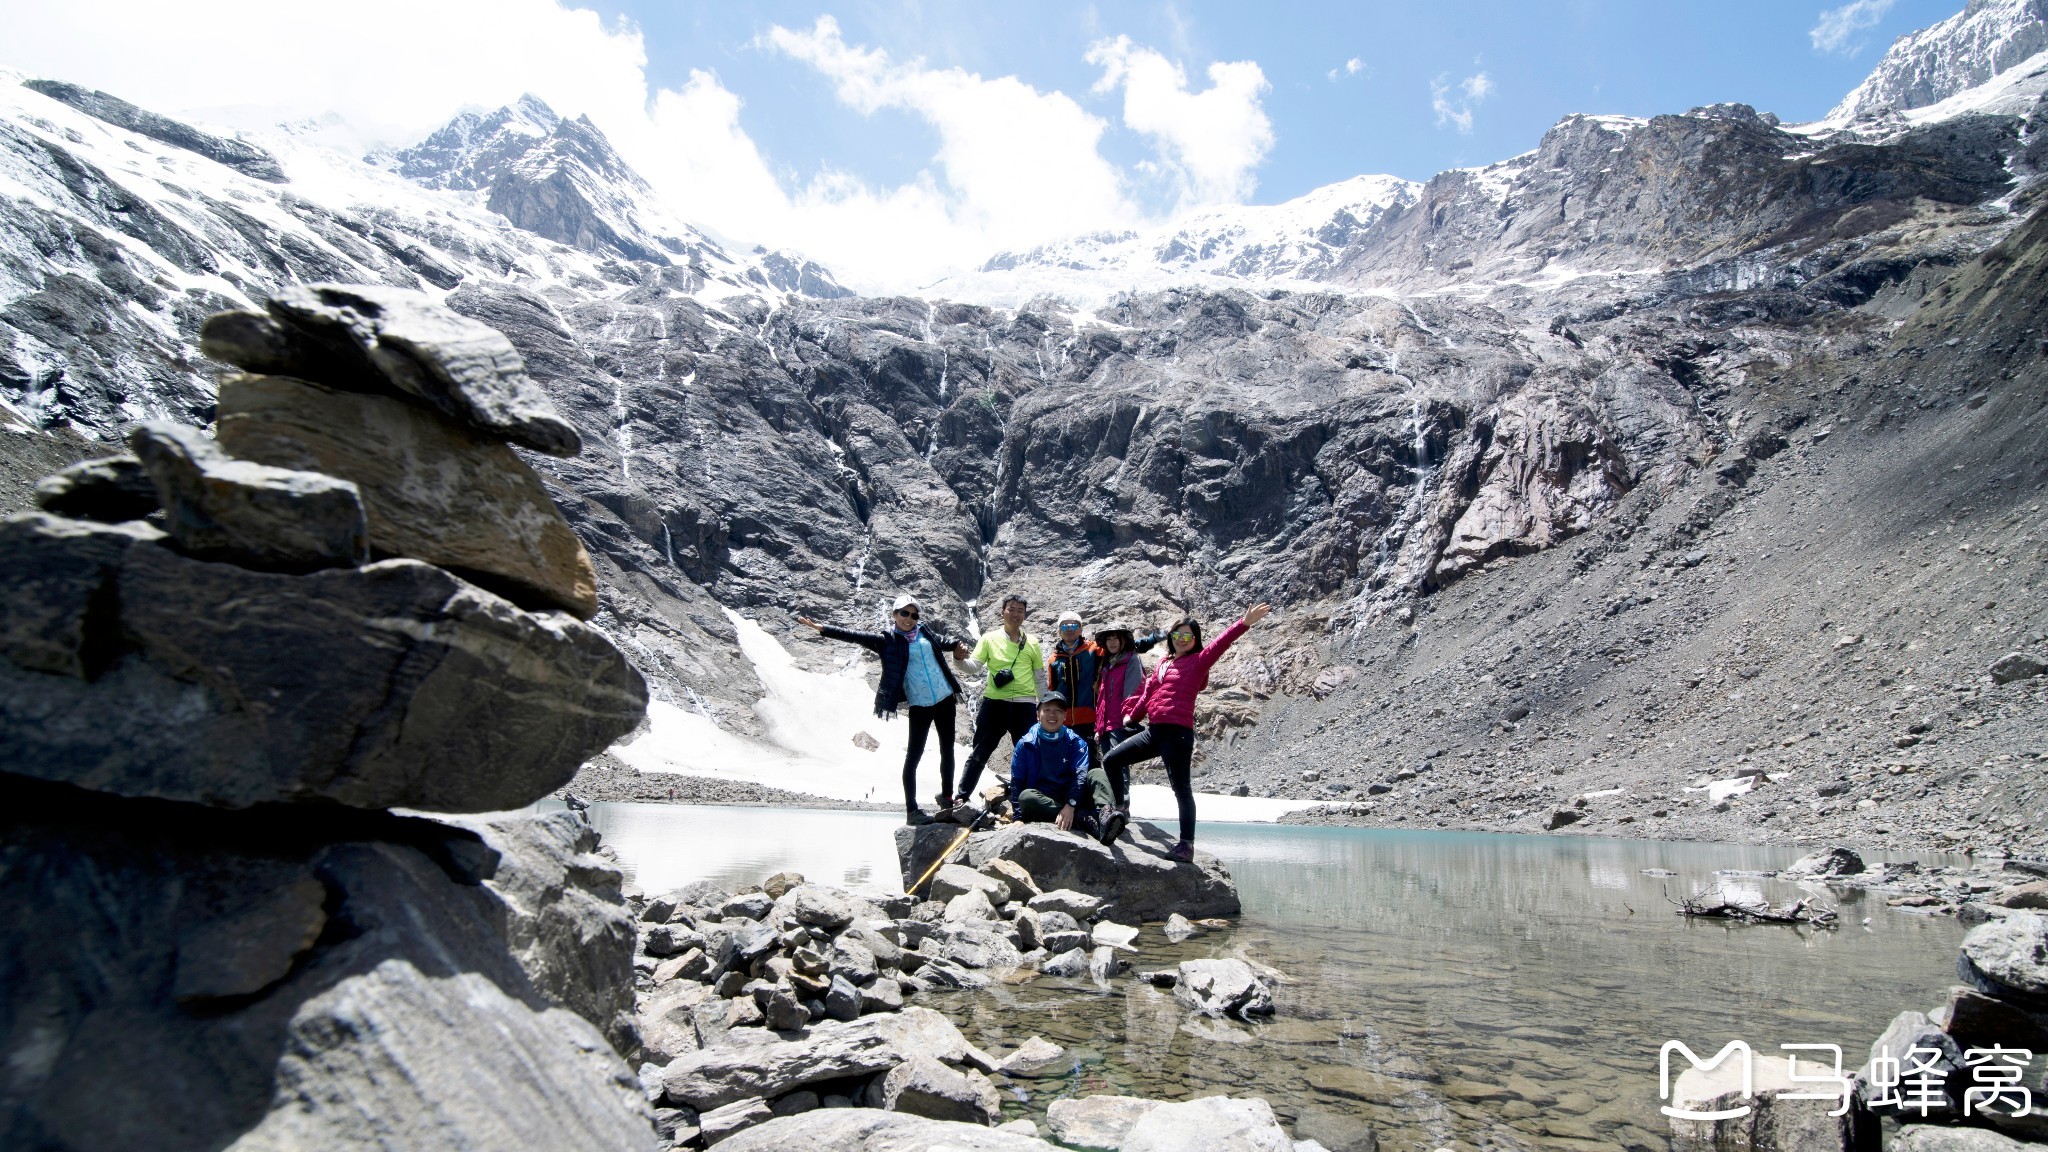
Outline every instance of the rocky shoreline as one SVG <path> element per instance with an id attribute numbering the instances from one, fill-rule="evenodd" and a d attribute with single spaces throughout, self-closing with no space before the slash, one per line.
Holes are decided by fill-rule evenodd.
<path id="1" fill-rule="evenodd" d="M 925 897 L 808 884 L 801 875 L 783 872 L 733 894 L 701 882 L 658 897 L 627 896 L 639 918 L 634 1063 L 663 1137 L 678 1147 L 858 1149 L 877 1148 L 1050 1149 L 1031 1118 L 1002 1119 L 1005 1094 L 1021 1100 L 1043 1079 L 1065 1079 L 1077 1063 L 1064 1049 L 1035 1035 L 984 1052 L 924 1001 L 945 990 L 972 991 L 1039 980 L 1088 981 L 1105 991 L 1127 976 L 1139 931 L 1136 914 L 1177 896 L 1197 910 L 1216 902 L 1229 877 L 1212 858 L 1178 865 L 1164 856 L 1171 840 L 1151 826 L 1137 825 L 1114 849 L 1044 828 L 1016 826 L 973 835 L 967 863 L 955 863 L 925 828 L 907 828 L 898 841 L 907 887 L 929 880 Z M 1289 1139 L 1264 1099 L 1216 1096 L 1177 1102 L 1097 1095 L 1055 1100 L 1044 1116 L 1059 1146 L 1149 1152 L 1320 1152 L 1316 1141 Z M 1283 975 L 1246 957 L 1225 955 L 1128 977 L 1172 991 L 1191 1017 L 1270 1017 Z M 1034 859 L 1048 879 L 1087 873 L 1111 880 L 1104 894 L 1044 887 L 1019 860 Z M 1167 938 L 1178 941 L 1229 924 L 1165 914 Z"/>

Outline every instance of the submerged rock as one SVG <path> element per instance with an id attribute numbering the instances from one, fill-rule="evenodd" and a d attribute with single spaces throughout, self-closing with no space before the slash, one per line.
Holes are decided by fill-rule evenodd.
<path id="1" fill-rule="evenodd" d="M 1121 1148 L 1125 1137 L 1139 1120 L 1161 1104 L 1157 1101 L 1129 1096 L 1098 1095 L 1078 1098 L 1054 1100 L 1048 1107 L 1047 1122 L 1056 1140 L 1069 1147 L 1110 1152 Z"/>
<path id="2" fill-rule="evenodd" d="M 1271 992 L 1256 970 L 1248 963 L 1239 958 L 1193 960 L 1181 962 L 1174 988 L 1175 999 L 1189 1009 L 1212 1017 L 1231 1016 L 1271 1015 L 1274 1010 Z"/>
<path id="3" fill-rule="evenodd" d="M 1295 1152 L 1295 1144 L 1282 1127 L 1265 1099 L 1212 1096 L 1179 1103 L 1161 1103 L 1137 1118 L 1118 1145 L 1119 1152 L 1250 1152 Z"/>

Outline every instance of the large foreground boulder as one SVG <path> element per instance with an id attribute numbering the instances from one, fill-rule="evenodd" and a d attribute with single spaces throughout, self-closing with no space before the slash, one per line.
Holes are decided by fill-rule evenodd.
<path id="1" fill-rule="evenodd" d="M 1237 892 L 1226 868 L 1212 855 L 1198 851 L 1192 863 L 1174 862 L 1167 854 L 1176 841 L 1153 825 L 1139 822 L 1129 825 L 1128 835 L 1107 846 L 1087 837 L 1040 824 L 1015 823 L 971 836 L 964 847 L 967 866 L 978 870 L 1001 858 L 1021 866 L 1045 892 L 1068 888 L 1104 899 L 1107 911 L 1127 922 L 1163 920 L 1174 911 L 1191 918 L 1233 916 L 1241 911 Z M 900 828 L 896 836 L 907 885 L 926 869 L 950 840 L 943 825 Z"/>
<path id="2" fill-rule="evenodd" d="M 8 771 L 108 792 L 234 807 L 277 801 L 326 801 L 366 808 L 398 806 L 441 811 L 498 811 L 524 806 L 565 784 L 582 762 L 631 730 L 645 711 L 645 681 L 605 637 L 563 613 L 530 613 L 437 567 L 404 559 L 293 576 L 192 559 L 161 545 L 148 528 L 96 525 L 31 513 L 0 524 L 0 584 L 11 589 L 0 620 L 8 661 L 0 664 L 0 731 L 6 732 Z"/>
<path id="3" fill-rule="evenodd" d="M 1057 1152 L 1056 1146 L 1035 1137 L 981 1126 L 869 1109 L 825 1109 L 771 1120 L 725 1140 L 717 1146 L 727 1152 Z"/>
<path id="4" fill-rule="evenodd" d="M 58 1149 L 148 1148 L 168 1152 L 222 1149 L 558 1148 L 652 1149 L 652 1115 L 636 1082 L 597 1026 L 543 992 L 514 956 L 504 928 L 514 912 L 494 885 L 523 890 L 535 850 L 500 851 L 474 832 L 422 819 L 295 806 L 248 813 L 100 796 L 13 777 L 0 782 L 0 1018 L 9 1075 L 0 1081 L 0 1147 Z M 589 1002 L 597 990 L 552 980 L 561 995 Z M 506 829 L 501 845 L 526 836 Z"/>

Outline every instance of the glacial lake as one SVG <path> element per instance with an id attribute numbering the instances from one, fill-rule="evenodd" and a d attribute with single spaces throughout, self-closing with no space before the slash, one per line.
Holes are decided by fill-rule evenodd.
<path id="1" fill-rule="evenodd" d="M 1839 1044 L 1850 1072 L 1897 1011 L 1934 1008 L 1954 978 L 1954 955 L 1965 929 L 1952 919 L 1896 910 L 1858 892 L 1828 894 L 1843 924 L 1833 932 L 1684 920 L 1666 899 L 1716 882 L 1715 871 L 1780 869 L 1801 854 L 1793 848 L 1404 830 L 1204 824 L 1199 846 L 1221 857 L 1238 883 L 1245 913 L 1235 928 L 1169 945 L 1156 924 L 1142 930 L 1134 968 L 1168 967 L 1183 959 L 1242 952 L 1287 974 L 1271 1023 L 1193 1020 L 1165 993 L 1123 978 L 1104 990 L 1091 982 L 1042 979 L 975 992 L 929 994 L 921 1002 L 949 1014 L 978 1045 L 998 1054 L 1037 1033 L 1067 1048 L 1076 1061 L 1067 1076 L 1022 1083 L 1006 1093 L 1005 1114 L 1041 1122 L 1048 1103 L 1063 1096 L 1116 1093 L 1171 1099 L 1222 1093 L 1265 1096 L 1297 1138 L 1316 1138 L 1335 1152 L 1431 1152 L 1439 1148 L 1667 1149 L 1666 1127 L 1658 1111 L 1658 1049 L 1677 1039 L 1705 1058 L 1730 1040 L 1745 1040 L 1760 1059 L 1782 1059 L 1779 1044 Z M 898 888 L 891 814 L 766 808 L 595 804 L 589 815 L 645 891 L 658 892 L 704 877 L 734 888 L 789 868 L 820 882 Z M 1783 902 L 1802 893 L 1790 883 L 1723 877 Z"/>

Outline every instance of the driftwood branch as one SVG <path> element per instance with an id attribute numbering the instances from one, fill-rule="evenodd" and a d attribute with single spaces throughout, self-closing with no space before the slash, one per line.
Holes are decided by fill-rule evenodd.
<path id="1" fill-rule="evenodd" d="M 1716 889 L 1701 888 L 1688 897 L 1672 900 L 1667 889 L 1665 899 L 1675 905 L 1677 913 L 1688 918 L 1726 919 L 1746 923 L 1797 924 L 1826 929 L 1837 928 L 1838 914 L 1836 909 L 1819 904 L 1807 897 L 1782 905 L 1772 905 L 1764 901 L 1749 902 L 1728 900 Z"/>

